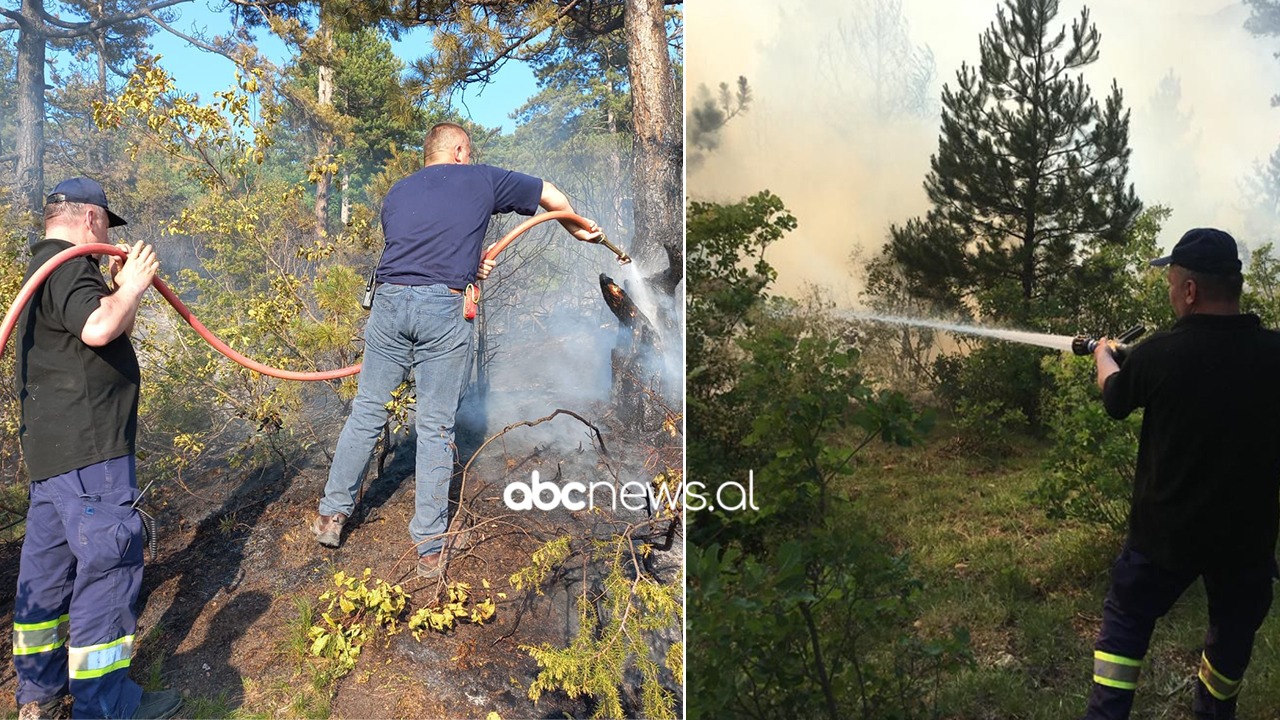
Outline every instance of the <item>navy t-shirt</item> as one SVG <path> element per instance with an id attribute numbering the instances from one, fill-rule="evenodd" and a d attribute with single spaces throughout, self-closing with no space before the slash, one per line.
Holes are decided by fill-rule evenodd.
<path id="1" fill-rule="evenodd" d="M 532 216 L 537 210 L 542 191 L 542 179 L 487 165 L 440 164 L 428 166 L 396 183 L 384 198 L 382 221 L 386 248 L 376 274 L 377 282 L 405 285 L 442 284 L 460 290 L 474 281 L 489 220 L 493 214 L 511 212 Z"/>

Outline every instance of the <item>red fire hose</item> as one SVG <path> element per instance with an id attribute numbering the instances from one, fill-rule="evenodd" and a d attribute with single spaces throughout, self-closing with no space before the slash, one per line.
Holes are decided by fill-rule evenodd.
<path id="1" fill-rule="evenodd" d="M 218 338 L 200 322 L 161 278 L 156 275 L 151 283 L 192 328 L 213 347 L 225 356 L 247 368 L 268 376 L 287 380 L 316 381 L 337 379 L 359 373 L 361 364 L 328 371 L 304 372 L 278 369 L 262 364 L 239 353 Z M 74 258 L 92 254 L 127 257 L 128 251 L 118 246 L 99 243 L 92 243 L 69 248 L 60 252 L 38 269 L 23 287 L 11 305 L 0 327 L 0 353 L 6 345 L 21 312 L 46 278 L 63 263 Z M 485 259 L 492 260 L 517 237 L 541 222 L 556 219 L 570 219 L 585 228 L 590 226 L 590 220 L 567 211 L 557 211 L 536 215 L 515 227 L 485 253 Z"/>
<path id="2" fill-rule="evenodd" d="M 492 260 L 516 238 L 525 231 L 542 222 L 553 219 L 566 219 L 571 220 L 583 228 L 590 228 L 592 222 L 585 218 L 569 211 L 562 210 L 539 214 L 519 224 L 500 240 L 492 245 L 482 256 L 482 260 Z M 480 294 L 479 285 L 469 285 L 464 292 L 464 317 L 468 320 L 474 319 L 477 313 Z M 618 256 L 619 263 L 624 264 L 632 261 L 626 253 L 615 246 L 601 233 L 597 239 L 585 241 L 604 245 Z"/>

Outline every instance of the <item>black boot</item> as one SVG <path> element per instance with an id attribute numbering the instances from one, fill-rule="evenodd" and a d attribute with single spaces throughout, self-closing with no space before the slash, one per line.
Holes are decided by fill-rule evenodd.
<path id="1" fill-rule="evenodd" d="M 1227 700 L 1218 699 L 1211 694 L 1203 682 L 1197 680 L 1193 708 L 1196 720 L 1236 720 L 1237 697 L 1233 697 Z"/>
<path id="2" fill-rule="evenodd" d="M 1124 720 L 1129 718 L 1134 699 L 1134 690 L 1114 688 L 1094 683 L 1088 700 L 1086 714 L 1083 720 Z"/>
<path id="3" fill-rule="evenodd" d="M 153 692 L 143 692 L 139 706 L 134 714 L 134 718 L 152 720 L 163 720 L 175 716 L 183 703 L 181 696 L 174 690 L 162 690 Z"/>

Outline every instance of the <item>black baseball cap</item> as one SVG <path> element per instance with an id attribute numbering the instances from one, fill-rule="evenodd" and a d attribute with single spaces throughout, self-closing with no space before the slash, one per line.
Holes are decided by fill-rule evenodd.
<path id="1" fill-rule="evenodd" d="M 1172 264 L 1194 271 L 1212 274 L 1232 274 L 1241 272 L 1242 264 L 1238 256 L 1237 243 L 1231 235 L 1221 230 L 1210 228 L 1195 228 L 1186 232 L 1175 246 L 1169 255 L 1151 260 L 1149 265 L 1157 267 Z"/>
<path id="2" fill-rule="evenodd" d="M 124 226 L 128 223 L 110 210 L 104 189 L 97 181 L 84 177 L 76 177 L 64 181 L 58 184 L 46 199 L 46 204 L 65 202 L 85 203 L 100 206 L 106 211 L 109 220 L 108 227 Z"/>

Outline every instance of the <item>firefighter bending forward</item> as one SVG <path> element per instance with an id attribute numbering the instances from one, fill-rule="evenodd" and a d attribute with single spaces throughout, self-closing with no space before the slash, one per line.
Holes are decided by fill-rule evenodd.
<path id="1" fill-rule="evenodd" d="M 135 449 L 140 371 L 129 337 L 141 299 L 159 267 L 153 248 L 138 242 L 122 264 L 113 257 L 110 268 L 116 288 L 109 288 L 94 257 L 75 258 L 57 268 L 23 311 L 18 322 L 16 380 L 21 406 L 20 438 L 32 485 L 14 609 L 13 650 L 20 720 L 61 716 L 70 694 L 74 718 L 166 718 L 176 713 L 182 701 L 174 691 L 144 692 L 129 676 L 137 618 L 134 610 L 143 574 L 143 528 L 136 505 Z M 108 228 L 126 223 L 109 209 L 102 186 L 84 177 L 60 182 L 44 205 L 45 239 L 33 247 L 27 278 L 57 253 L 77 245 L 107 242 Z"/>
<path id="2" fill-rule="evenodd" d="M 1094 655 L 1093 681 L 1086 720 L 1128 718 L 1155 623 L 1199 576 L 1207 593 L 1209 623 L 1199 667 L 1193 705 L 1196 719 L 1233 719 L 1256 632 L 1271 606 L 1280 499 L 1280 334 L 1263 328 L 1257 315 L 1240 313 L 1242 277 L 1235 239 L 1221 230 L 1198 228 L 1186 232 L 1170 255 L 1150 261 L 1152 266 L 1167 266 L 1168 293 L 1177 323 L 1135 347 L 1120 367 L 1103 342 L 1096 349 L 1097 379 L 1107 412 L 1118 420 L 1144 408 L 1127 538 L 1113 567 Z"/>

